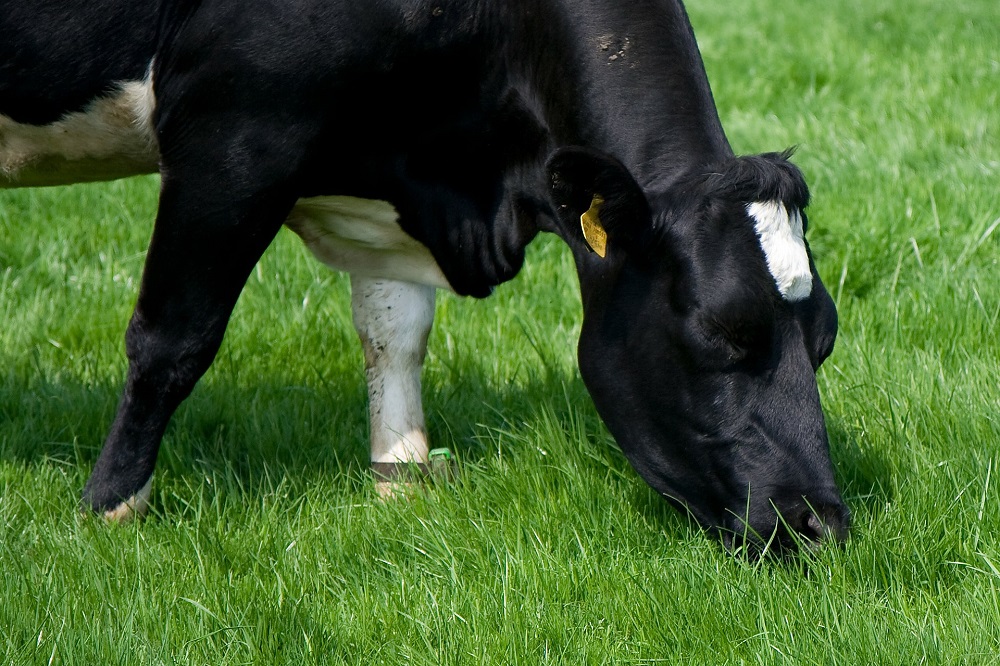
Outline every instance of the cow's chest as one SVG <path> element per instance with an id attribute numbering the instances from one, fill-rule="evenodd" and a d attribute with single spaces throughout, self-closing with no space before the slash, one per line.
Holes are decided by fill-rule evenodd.
<path id="1" fill-rule="evenodd" d="M 402 230 L 398 223 L 398 213 L 389 202 L 345 196 L 326 196 L 300 199 L 286 220 L 286 225 L 298 234 L 318 260 L 334 269 L 364 276 L 392 279 L 450 289 L 450 285 L 428 248 Z"/>

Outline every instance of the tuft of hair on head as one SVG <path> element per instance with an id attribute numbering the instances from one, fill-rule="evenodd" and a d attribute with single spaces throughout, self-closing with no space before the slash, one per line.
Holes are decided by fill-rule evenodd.
<path id="1" fill-rule="evenodd" d="M 707 176 L 705 182 L 706 194 L 735 202 L 779 201 L 788 208 L 802 210 L 809 204 L 809 191 L 801 171 L 790 160 L 795 148 L 790 148 L 782 152 L 735 157 L 715 167 Z"/>

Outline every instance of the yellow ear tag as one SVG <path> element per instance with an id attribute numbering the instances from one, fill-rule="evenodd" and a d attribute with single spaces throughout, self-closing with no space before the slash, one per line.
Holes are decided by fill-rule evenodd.
<path id="1" fill-rule="evenodd" d="M 581 215 L 581 225 L 583 234 L 586 242 L 592 251 L 602 258 L 606 257 L 607 234 L 599 218 L 599 210 L 605 200 L 598 194 L 594 194 L 590 208 L 586 212 Z"/>

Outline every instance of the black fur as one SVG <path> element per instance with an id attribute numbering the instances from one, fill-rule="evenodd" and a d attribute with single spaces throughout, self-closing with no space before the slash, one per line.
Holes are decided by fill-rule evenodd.
<path id="1" fill-rule="evenodd" d="M 158 8 L 156 2 L 107 0 L 79 2 L 75 0 L 0 0 L 0 113 L 18 122 L 40 125 L 51 123 L 68 113 L 82 110 L 97 97 L 113 92 L 117 82 L 142 79 L 155 50 Z"/>
<path id="2" fill-rule="evenodd" d="M 131 495 L 150 476 L 166 421 L 212 360 L 245 278 L 298 197 L 346 194 L 389 201 L 399 210 L 401 227 L 428 247 L 456 292 L 482 297 L 521 269 L 525 247 L 540 230 L 558 233 L 574 251 L 585 303 L 580 355 L 582 375 L 604 420 L 643 479 L 711 529 L 736 534 L 748 526 L 766 536 L 776 528 L 775 506 L 793 530 L 811 539 L 808 517 L 817 510 L 836 532 L 845 529 L 847 514 L 834 483 L 814 372 L 837 330 L 832 303 L 818 279 L 810 300 L 791 305 L 778 297 L 744 206 L 750 201 L 775 199 L 803 208 L 809 193 L 787 154 L 735 158 L 725 138 L 685 11 L 678 0 L 434 0 L 291 0 L 180 0 L 164 3 L 154 19 L 145 0 L 118 2 L 112 44 L 96 43 L 93 9 L 66 3 L 5 4 L 0 52 L 0 111 L 26 122 L 49 122 L 127 79 L 141 78 L 155 42 L 156 132 L 161 154 L 162 199 L 137 306 L 126 340 L 131 369 L 118 415 L 85 493 L 85 503 L 100 511 Z M 596 192 L 606 200 L 601 215 L 610 239 L 604 261 L 588 251 L 578 221 Z M 61 25 L 54 45 L 44 25 Z"/>

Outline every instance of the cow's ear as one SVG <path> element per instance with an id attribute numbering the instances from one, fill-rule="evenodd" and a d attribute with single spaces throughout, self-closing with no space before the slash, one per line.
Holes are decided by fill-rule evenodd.
<path id="1" fill-rule="evenodd" d="M 588 246 L 603 257 L 605 250 L 601 245 L 618 246 L 627 250 L 640 246 L 644 236 L 651 226 L 651 215 L 649 205 L 643 191 L 625 166 L 609 155 L 582 147 L 565 147 L 555 151 L 547 163 L 551 198 L 563 232 L 578 238 L 583 237 Z"/>

